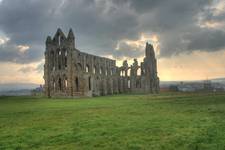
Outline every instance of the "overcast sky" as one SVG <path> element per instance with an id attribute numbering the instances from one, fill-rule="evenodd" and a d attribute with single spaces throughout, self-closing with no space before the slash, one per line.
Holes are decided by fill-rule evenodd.
<path id="1" fill-rule="evenodd" d="M 47 35 L 53 36 L 59 26 L 66 35 L 71 27 L 74 32 L 76 40 L 76 47 L 82 51 L 111 58 L 118 60 L 119 65 L 121 60 L 128 59 L 131 63 L 133 58 L 138 58 L 139 60 L 143 59 L 145 42 L 149 42 L 154 45 L 158 60 L 158 66 L 159 76 L 161 80 L 195 80 L 211 78 L 225 77 L 225 0 L 0 0 L 0 83 L 17 82 L 24 82 L 43 83 L 43 70 L 45 43 Z"/>

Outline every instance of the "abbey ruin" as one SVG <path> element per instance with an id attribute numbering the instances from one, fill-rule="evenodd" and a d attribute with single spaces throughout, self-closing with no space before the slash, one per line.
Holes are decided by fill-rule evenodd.
<path id="1" fill-rule="evenodd" d="M 44 69 L 45 91 L 46 96 L 51 97 L 63 97 L 98 96 L 111 94 L 124 93 L 159 93 L 159 79 L 157 75 L 157 64 L 155 56 L 154 47 L 150 44 L 146 43 L 145 56 L 144 60 L 139 65 L 136 58 L 133 63 L 130 67 L 125 59 L 121 67 L 116 67 L 116 61 L 111 59 L 106 58 L 93 55 L 82 52 L 75 47 L 75 38 L 72 29 L 70 29 L 67 38 L 64 34 L 59 28 L 52 39 L 49 35 L 46 41 L 45 62 Z"/>

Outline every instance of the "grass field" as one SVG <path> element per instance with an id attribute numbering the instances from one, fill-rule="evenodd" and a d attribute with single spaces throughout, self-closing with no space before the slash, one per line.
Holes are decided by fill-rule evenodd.
<path id="1" fill-rule="evenodd" d="M 120 95 L 78 99 L 74 100 L 70 99 L 50 99 L 34 97 L 0 97 L 0 149 L 64 149 L 87 150 L 102 149 L 111 150 L 137 150 L 141 149 L 152 150 L 225 150 L 225 93 L 216 94 L 196 93 L 164 93 L 157 95 Z"/>

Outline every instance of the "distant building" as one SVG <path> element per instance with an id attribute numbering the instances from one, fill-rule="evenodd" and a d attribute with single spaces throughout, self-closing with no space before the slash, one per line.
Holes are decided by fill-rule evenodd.
<path id="1" fill-rule="evenodd" d="M 35 95 L 33 96 L 38 95 L 42 95 L 44 91 L 44 89 L 42 85 L 40 85 L 40 86 L 36 88 L 33 90 L 32 89 L 32 93 L 31 91 L 32 95 Z"/>
<path id="2" fill-rule="evenodd" d="M 203 87 L 202 83 L 196 82 L 186 82 L 188 83 L 181 82 L 178 86 L 177 84 L 178 91 L 186 92 L 190 92 L 199 91 L 203 89 Z"/>
<path id="3" fill-rule="evenodd" d="M 213 91 L 214 87 L 213 89 L 212 82 L 209 80 L 205 80 L 203 83 L 203 90 L 206 91 Z"/>
<path id="4" fill-rule="evenodd" d="M 179 91 L 178 88 L 178 86 L 176 85 L 170 85 L 169 87 L 169 91 Z"/>

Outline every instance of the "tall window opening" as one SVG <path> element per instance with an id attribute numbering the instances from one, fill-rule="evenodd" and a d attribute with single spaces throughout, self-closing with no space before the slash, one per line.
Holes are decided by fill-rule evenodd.
<path id="1" fill-rule="evenodd" d="M 111 69 L 110 74 L 113 75 L 113 69 Z"/>
<path id="2" fill-rule="evenodd" d="M 89 67 L 90 66 L 86 65 L 86 70 L 85 68 L 87 74 L 89 71 Z"/>
<path id="3" fill-rule="evenodd" d="M 69 87 L 68 86 L 68 82 L 66 77 L 65 82 L 65 88 Z"/>
<path id="4" fill-rule="evenodd" d="M 88 80 L 89 84 L 88 82 L 89 86 L 89 90 L 91 90 L 91 77 L 89 77 Z"/>
<path id="5" fill-rule="evenodd" d="M 54 92 L 56 87 L 55 81 L 54 79 L 53 82 L 53 86 Z"/>
<path id="6" fill-rule="evenodd" d="M 61 67 L 61 60 L 62 62 L 61 57 L 61 50 L 59 50 L 58 53 L 58 68 L 60 71 Z"/>
<path id="7" fill-rule="evenodd" d="M 128 88 L 130 88 L 131 84 L 129 79 L 128 82 Z"/>
<path id="8" fill-rule="evenodd" d="M 93 74 L 96 74 L 96 67 L 94 66 L 93 70 Z"/>
<path id="9" fill-rule="evenodd" d="M 65 60 L 65 68 L 67 68 L 67 58 L 66 56 L 64 62 Z"/>
<path id="10" fill-rule="evenodd" d="M 58 69 L 61 70 L 61 61 L 59 59 L 58 64 Z"/>
<path id="11" fill-rule="evenodd" d="M 60 77 L 58 81 L 59 87 L 60 92 L 62 89 L 62 84 L 61 79 Z"/>
<path id="12" fill-rule="evenodd" d="M 65 68 L 67 68 L 67 51 L 65 51 L 65 57 L 64 55 L 65 59 L 64 57 L 65 64 Z"/>
<path id="13" fill-rule="evenodd" d="M 120 76 L 124 77 L 125 76 L 125 72 L 126 71 L 122 70 L 121 69 Z"/>
<path id="14" fill-rule="evenodd" d="M 51 53 L 50 58 L 52 62 L 51 66 L 52 64 L 52 69 L 54 72 L 55 68 L 55 64 L 54 53 L 52 50 Z"/>
<path id="15" fill-rule="evenodd" d="M 76 77 L 75 82 L 76 90 L 78 93 L 79 89 L 79 84 L 78 77 Z"/>
<path id="16" fill-rule="evenodd" d="M 61 44 L 61 36 L 59 34 L 58 39 L 58 43 L 60 47 Z"/>
<path id="17" fill-rule="evenodd" d="M 103 69 L 101 68 L 100 67 L 100 72 L 98 73 L 102 74 Z"/>

